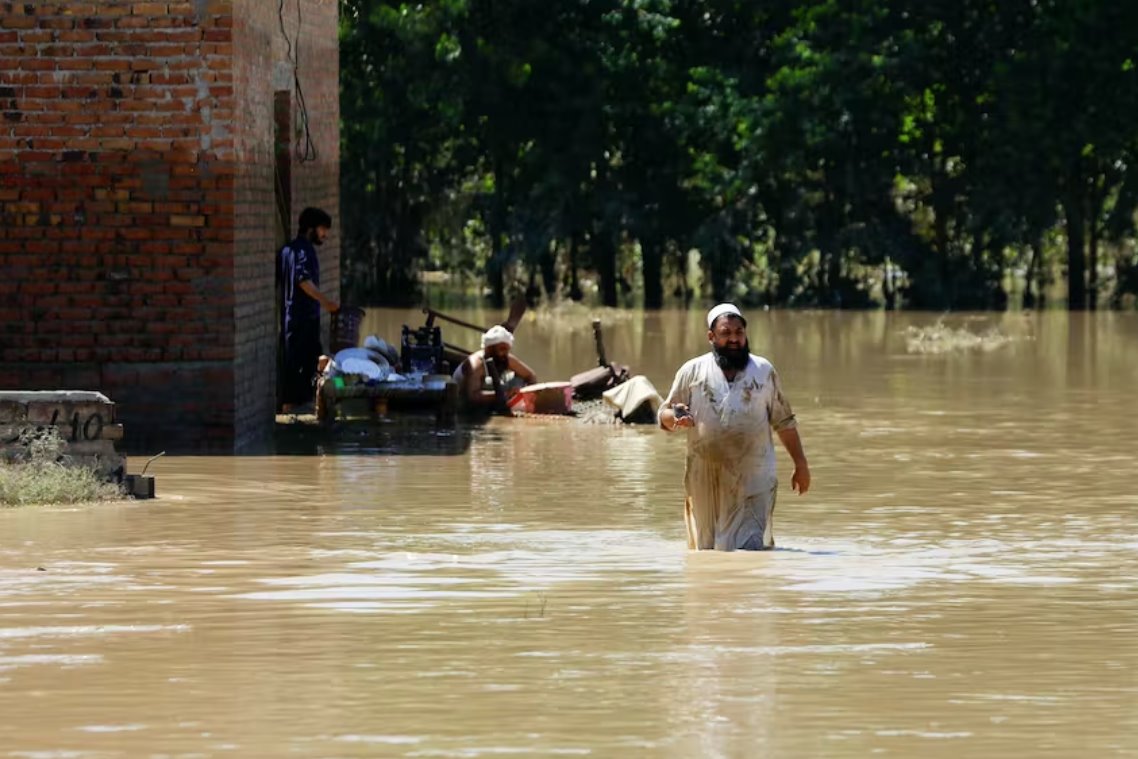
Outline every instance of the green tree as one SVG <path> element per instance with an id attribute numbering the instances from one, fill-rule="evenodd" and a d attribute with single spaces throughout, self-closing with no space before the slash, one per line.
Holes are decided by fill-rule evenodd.
<path id="1" fill-rule="evenodd" d="M 428 252 L 423 226 L 442 200 L 464 179 L 478 150 L 463 130 L 465 73 L 457 31 L 465 25 L 469 14 L 464 0 L 415 5 L 367 0 L 341 0 L 342 211 L 344 218 L 348 292 L 394 304 L 415 299 L 417 290 L 416 270 Z"/>

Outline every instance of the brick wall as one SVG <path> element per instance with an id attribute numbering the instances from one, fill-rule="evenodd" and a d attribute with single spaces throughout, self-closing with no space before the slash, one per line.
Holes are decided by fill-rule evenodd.
<path id="1" fill-rule="evenodd" d="M 272 420 L 276 337 L 273 290 L 275 233 L 272 167 L 274 67 L 286 52 L 274 1 L 263 0 L 195 0 L 184 2 L 105 0 L 40 2 L 0 2 L 0 272 L 0 388 L 101 390 L 117 402 L 129 449 L 184 448 L 230 449 L 267 432 Z M 301 83 L 332 95 L 309 105 L 331 147 L 293 173 L 298 200 L 314 185 L 324 206 L 336 211 L 336 3 L 331 0 L 285 0 L 294 13 L 300 2 L 306 39 L 301 45 Z M 322 250 L 328 282 L 337 281 L 338 249 Z M 304 72 L 306 49 L 318 65 Z"/>

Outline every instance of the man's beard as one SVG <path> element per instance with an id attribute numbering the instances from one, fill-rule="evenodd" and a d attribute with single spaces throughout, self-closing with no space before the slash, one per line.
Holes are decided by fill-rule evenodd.
<path id="1" fill-rule="evenodd" d="M 499 357 L 495 356 L 490 359 L 499 374 L 506 372 L 509 368 L 509 357 Z"/>
<path id="2" fill-rule="evenodd" d="M 739 371 L 745 369 L 750 359 L 749 340 L 741 348 L 735 348 L 721 347 L 717 345 L 713 344 L 713 350 L 717 364 L 723 371 Z"/>

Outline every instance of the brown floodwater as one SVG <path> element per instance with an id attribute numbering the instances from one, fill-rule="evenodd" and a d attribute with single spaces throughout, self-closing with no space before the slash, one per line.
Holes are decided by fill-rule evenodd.
<path id="1" fill-rule="evenodd" d="M 947 316 L 946 324 L 1011 339 L 937 353 L 909 353 L 906 328 L 934 324 L 935 314 L 752 312 L 751 348 L 773 360 L 798 415 L 815 482 L 804 498 L 788 492 L 789 460 L 780 450 L 781 489 L 773 553 L 688 553 L 681 518 L 682 439 L 651 428 L 505 419 L 440 431 L 424 418 L 396 419 L 326 437 L 287 435 L 270 456 L 164 458 L 154 464 L 159 500 L 115 505 L 0 510 L 0 757 L 392 756 L 957 757 L 1125 756 L 1138 754 L 1138 535 L 1135 531 L 1138 409 L 1138 314 Z M 608 356 L 646 375 L 663 394 L 680 362 L 707 349 L 700 312 L 603 312 Z M 517 351 L 544 379 L 562 379 L 595 363 L 587 308 L 529 313 L 518 331 Z M 373 311 L 365 329 L 397 342 L 399 324 L 422 320 L 414 311 Z M 447 329 L 447 341 L 475 346 L 477 334 Z"/>

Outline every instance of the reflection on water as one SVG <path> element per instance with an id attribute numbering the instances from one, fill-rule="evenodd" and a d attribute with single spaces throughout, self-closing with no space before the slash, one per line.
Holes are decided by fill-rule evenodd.
<path id="1" fill-rule="evenodd" d="M 372 420 L 341 420 L 325 429 L 312 424 L 279 424 L 272 440 L 266 443 L 264 452 L 281 456 L 316 456 L 350 452 L 369 456 L 460 456 L 466 454 L 470 447 L 474 427 L 470 423 L 437 425 L 433 414 L 409 411 L 404 414 L 397 413 Z"/>
<path id="2" fill-rule="evenodd" d="M 683 441 L 653 429 L 501 419 L 439 431 L 430 421 L 395 419 L 375 427 L 277 440 L 276 456 L 163 459 L 155 464 L 160 500 L 133 505 L 0 511 L 0 757 L 202 756 L 849 756 L 1106 756 L 1138 753 L 1138 541 L 1132 531 L 1138 320 L 1124 314 L 953 316 L 945 323 L 979 333 L 995 328 L 1011 339 L 996 350 L 914 355 L 906 350 L 906 328 L 933 325 L 936 315 L 749 313 L 752 346 L 775 362 L 798 414 L 815 479 L 809 496 L 783 491 L 778 510 L 779 550 L 763 554 L 688 553 L 680 517 Z M 699 313 L 604 314 L 608 354 L 665 388 L 681 361 L 706 348 Z M 567 309 L 526 316 L 516 348 L 544 379 L 564 378 L 593 364 L 590 312 Z M 421 314 L 376 311 L 366 329 L 390 337 Z M 461 317 L 488 323 L 495 316 L 471 311 Z"/>

